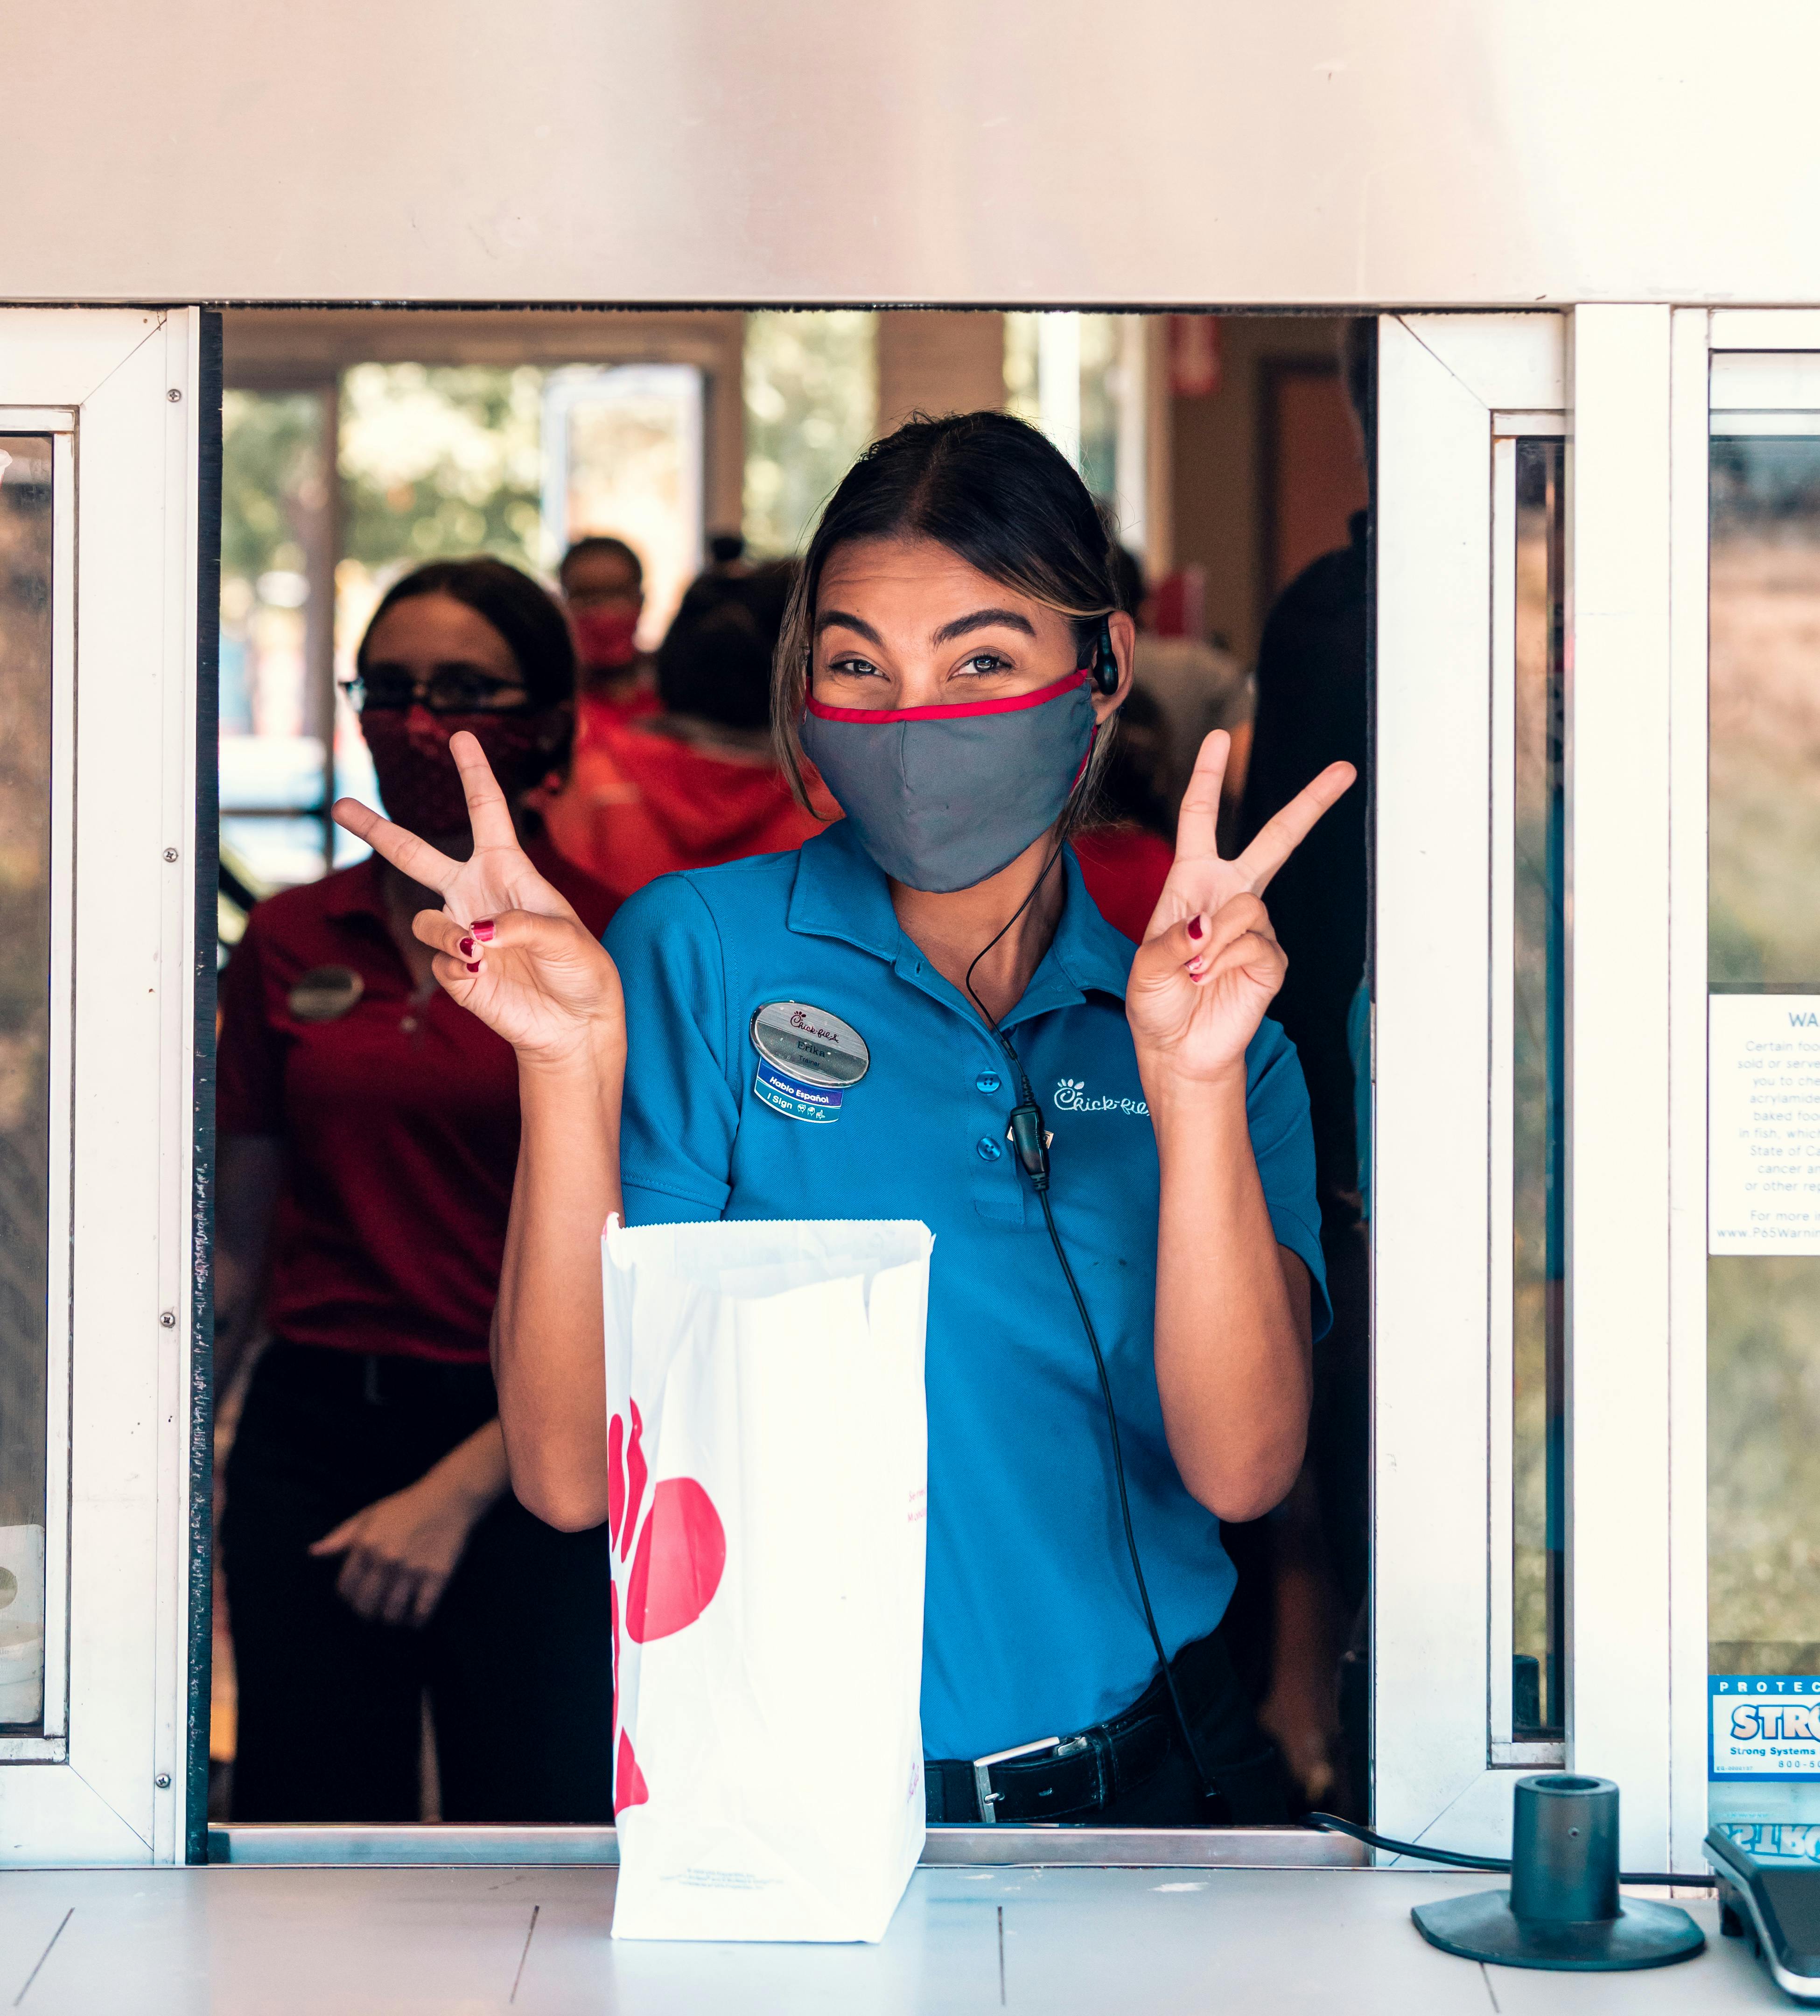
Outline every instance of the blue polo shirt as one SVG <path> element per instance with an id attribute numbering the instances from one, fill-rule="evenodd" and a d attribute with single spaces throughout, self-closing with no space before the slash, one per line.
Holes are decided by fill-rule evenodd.
<path id="1" fill-rule="evenodd" d="M 1089 1348 L 1031 1191 L 1005 1141 L 1017 1088 L 980 1017 L 899 927 L 885 879 L 843 821 L 799 850 L 660 878 L 626 902 L 605 938 L 623 979 L 629 1034 L 621 1147 L 626 1216 L 633 1225 L 714 1219 L 920 1219 L 933 1229 L 926 1345 L 930 1497 L 922 1714 L 926 1755 L 967 1759 L 1088 1726 L 1126 1708 L 1153 1680 L 1156 1666 L 1124 1539 L 1102 1399 Z M 1135 948 L 1094 907 L 1070 851 L 1060 924 L 1021 1002 L 1004 1018 L 1053 1132 L 1052 1201 L 1060 1234 L 1097 1327 L 1118 1412 L 1132 1517 L 1160 1632 L 1171 1654 L 1218 1624 L 1236 1581 L 1215 1518 L 1184 1488 L 1166 1443 L 1153 1357 L 1159 1165 L 1122 1000 Z M 1317 1334 L 1327 1327 L 1307 1096 L 1292 1044 L 1268 1019 L 1247 1053 L 1250 1135 L 1276 1237 L 1315 1276 Z M 831 1124 L 793 1119 L 754 1096 L 750 1021 L 759 1006 L 786 999 L 832 1011 L 865 1038 L 872 1062 Z"/>

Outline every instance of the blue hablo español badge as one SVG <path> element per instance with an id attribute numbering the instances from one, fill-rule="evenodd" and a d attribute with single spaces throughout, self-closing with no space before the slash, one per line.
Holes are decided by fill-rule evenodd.
<path id="1" fill-rule="evenodd" d="M 869 1053 L 864 1040 L 850 1024 L 827 1010 L 791 999 L 763 1004 L 752 1017 L 750 1035 L 759 1057 L 754 1083 L 754 1095 L 768 1107 L 790 1118 L 814 1125 L 831 1125 L 839 1119 L 843 1092 L 860 1080 L 869 1067 Z"/>

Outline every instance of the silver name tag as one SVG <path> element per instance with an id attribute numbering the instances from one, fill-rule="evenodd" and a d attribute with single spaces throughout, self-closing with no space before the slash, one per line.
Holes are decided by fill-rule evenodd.
<path id="1" fill-rule="evenodd" d="M 852 1026 L 827 1010 L 788 1000 L 764 1003 L 754 1013 L 750 1026 L 751 1041 L 761 1057 L 793 1078 L 815 1086 L 840 1088 L 856 1084 L 870 1067 L 868 1045 Z"/>

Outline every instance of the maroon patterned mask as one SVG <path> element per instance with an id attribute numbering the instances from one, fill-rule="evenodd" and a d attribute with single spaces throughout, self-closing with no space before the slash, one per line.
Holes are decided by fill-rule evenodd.
<path id="1" fill-rule="evenodd" d="M 361 716 L 361 731 L 371 754 L 387 816 L 421 837 L 441 838 L 467 833 L 469 823 L 463 786 L 448 745 L 452 733 L 464 729 L 476 736 L 509 802 L 540 782 L 550 765 L 550 720 L 545 712 L 433 715 L 420 705 L 407 709 L 369 710 Z"/>

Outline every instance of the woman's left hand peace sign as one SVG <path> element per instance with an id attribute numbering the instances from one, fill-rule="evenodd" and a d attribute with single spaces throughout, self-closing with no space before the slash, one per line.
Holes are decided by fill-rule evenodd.
<path id="1" fill-rule="evenodd" d="M 1216 730 L 1204 740 L 1181 809 L 1174 863 L 1134 962 L 1127 991 L 1127 1013 L 1140 1060 L 1194 1081 L 1217 1081 L 1243 1071 L 1246 1049 L 1286 970 L 1286 959 L 1271 927 L 1261 892 L 1318 819 L 1353 784 L 1356 773 L 1349 763 L 1332 764 L 1269 820 L 1239 858 L 1224 861 L 1218 852 L 1216 825 L 1231 738 Z"/>

